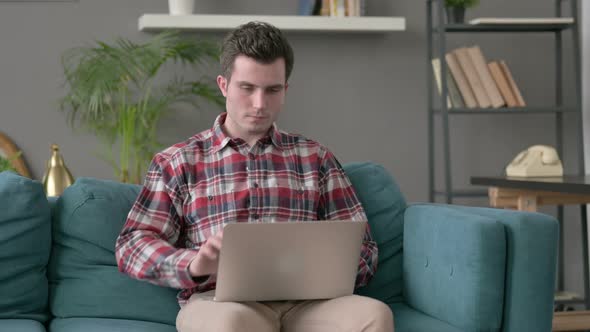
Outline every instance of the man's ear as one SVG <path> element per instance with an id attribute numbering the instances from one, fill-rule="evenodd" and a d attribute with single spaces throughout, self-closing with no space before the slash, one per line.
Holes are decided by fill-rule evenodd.
<path id="1" fill-rule="evenodd" d="M 218 75 L 217 78 L 217 82 L 218 86 L 224 97 L 228 96 L 227 95 L 227 91 L 228 83 L 227 79 L 223 76 L 222 75 Z"/>
<path id="2" fill-rule="evenodd" d="M 289 86 L 288 82 L 286 82 L 284 87 L 284 91 L 286 92 Z"/>

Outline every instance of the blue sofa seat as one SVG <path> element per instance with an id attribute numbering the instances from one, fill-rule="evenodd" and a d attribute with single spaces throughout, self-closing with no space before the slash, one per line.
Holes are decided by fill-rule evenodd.
<path id="1" fill-rule="evenodd" d="M 35 320 L 27 319 L 0 319 L 0 331 L 13 332 L 46 332 L 45 328 L 43 324 Z"/>
<path id="2" fill-rule="evenodd" d="M 114 332 L 176 332 L 176 328 L 172 325 L 138 320 L 119 319 L 99 318 L 56 318 L 51 321 L 49 328 L 50 331 L 75 332 L 103 332 L 107 331 Z"/>

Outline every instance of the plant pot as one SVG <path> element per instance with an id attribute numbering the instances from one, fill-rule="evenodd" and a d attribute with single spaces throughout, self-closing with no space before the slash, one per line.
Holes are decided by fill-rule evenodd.
<path id="1" fill-rule="evenodd" d="M 194 8 L 194 0 L 169 0 L 169 9 L 170 15 L 189 15 L 193 14 Z"/>
<path id="2" fill-rule="evenodd" d="M 446 7 L 445 10 L 446 8 L 447 23 L 452 24 L 464 23 L 465 17 L 465 7 Z"/>

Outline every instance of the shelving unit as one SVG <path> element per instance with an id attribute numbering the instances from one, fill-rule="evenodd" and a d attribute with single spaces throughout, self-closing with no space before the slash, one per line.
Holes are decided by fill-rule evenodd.
<path id="1" fill-rule="evenodd" d="M 338 17 L 271 15 L 262 16 L 258 15 L 197 15 L 175 16 L 164 14 L 144 14 L 139 19 L 139 31 L 158 31 L 166 29 L 219 31 L 230 30 L 244 23 L 251 21 L 261 21 L 270 23 L 285 31 L 322 32 L 372 33 L 380 33 L 406 30 L 406 22 L 404 17 L 374 17 L 370 16 L 356 17 Z"/>
<path id="2" fill-rule="evenodd" d="M 555 116 L 556 132 L 557 141 L 556 146 L 559 154 L 563 156 L 563 114 L 568 113 L 578 117 L 579 130 L 578 151 L 580 172 L 584 171 L 582 127 L 581 90 L 581 68 L 578 24 L 577 19 L 577 0 L 569 0 L 573 23 L 517 24 L 445 24 L 443 0 L 427 0 L 427 50 L 428 54 L 427 61 L 428 102 L 429 168 L 429 201 L 434 202 L 438 196 L 443 196 L 446 203 L 451 204 L 455 197 L 466 197 L 485 196 L 487 193 L 468 190 L 454 190 L 452 185 L 449 119 L 453 115 L 500 114 L 504 115 L 515 114 L 547 114 Z M 556 98 L 555 104 L 541 107 L 497 108 L 448 108 L 446 102 L 448 94 L 446 80 L 442 79 L 442 92 L 440 96 L 440 107 L 434 108 L 434 79 L 430 60 L 434 58 L 444 59 L 447 52 L 446 45 L 447 35 L 454 33 L 551 33 L 555 35 L 556 73 L 556 80 L 555 84 Z M 566 30 L 572 30 L 573 40 L 576 98 L 574 106 L 564 106 L 562 100 L 563 96 L 562 63 L 562 32 Z M 435 149 L 434 122 L 436 116 L 440 116 L 442 125 L 444 176 L 444 189 L 435 189 Z M 562 0 L 555 0 L 555 17 L 562 17 Z M 441 77 L 446 77 L 448 68 L 445 61 L 441 61 Z M 438 49 L 434 47 L 435 36 L 438 40 Z"/>
<path id="3" fill-rule="evenodd" d="M 582 120 L 581 63 L 577 0 L 554 0 L 555 17 L 562 17 L 562 4 L 569 2 L 570 15 L 573 19 L 573 23 L 521 24 L 446 24 L 444 17 L 444 0 L 427 0 L 427 48 L 428 116 L 429 200 L 434 203 L 437 197 L 444 197 L 445 203 L 452 204 L 455 197 L 486 197 L 488 192 L 468 189 L 453 189 L 451 171 L 452 171 L 449 121 L 451 117 L 481 114 L 496 114 L 504 116 L 511 114 L 527 114 L 531 116 L 554 116 L 556 147 L 559 155 L 563 156 L 564 113 L 576 117 L 578 135 L 577 140 L 578 174 L 584 175 L 583 124 Z M 434 80 L 431 59 L 436 58 L 441 59 L 441 77 L 446 77 L 448 68 L 445 60 L 447 35 L 455 33 L 475 34 L 480 33 L 546 33 L 553 34 L 555 38 L 555 104 L 541 107 L 472 109 L 468 108 L 447 108 L 448 89 L 446 79 L 441 79 L 441 90 L 438 108 L 434 107 Z M 573 73 L 575 80 L 575 99 L 572 106 L 563 106 L 563 42 L 562 33 L 567 30 L 572 32 Z M 590 311 L 583 311 L 572 315 L 568 313 L 557 313 L 554 318 L 555 331 L 590 329 Z M 441 117 L 444 172 L 444 189 L 435 189 L 435 146 L 434 121 L 437 116 Z M 585 296 L 568 299 L 556 299 L 556 303 L 569 304 L 583 303 L 587 310 L 590 310 L 590 297 L 588 293 L 588 274 L 585 270 L 584 284 Z M 564 271 L 563 236 L 560 235 L 558 277 L 558 289 L 563 291 Z M 559 205 L 557 218 L 560 222 L 560 234 L 563 235 L 563 207 Z M 435 50 L 434 43 L 435 36 L 438 41 L 438 46 Z M 585 224 L 585 214 L 582 213 L 582 223 Z M 437 21 L 433 21 L 436 15 Z"/>

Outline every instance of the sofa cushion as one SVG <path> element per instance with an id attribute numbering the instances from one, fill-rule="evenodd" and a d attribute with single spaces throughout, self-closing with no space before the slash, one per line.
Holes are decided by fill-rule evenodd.
<path id="1" fill-rule="evenodd" d="M 355 290 L 356 294 L 372 297 L 388 303 L 402 301 L 402 254 L 404 211 L 406 207 L 406 202 L 399 188 L 393 179 L 383 167 L 374 163 L 364 162 L 362 163 L 350 163 L 343 166 L 344 170 L 351 181 L 356 193 L 364 208 L 367 216 L 372 235 L 378 246 L 379 251 L 377 272 L 366 286 Z"/>
<path id="2" fill-rule="evenodd" d="M 119 319 L 93 318 L 75 318 L 59 319 L 53 319 L 49 327 L 50 332 L 126 332 L 176 332 L 176 328 L 174 326 L 165 324 L 142 321 Z"/>
<path id="3" fill-rule="evenodd" d="M 0 319 L 32 319 L 44 323 L 48 318 L 47 300 L 48 296 L 48 288 L 46 274 L 46 269 L 51 248 L 50 211 L 41 183 L 7 171 L 0 174 Z"/>
<path id="4" fill-rule="evenodd" d="M 49 268 L 50 290 L 50 304 L 53 315 L 60 318 L 83 317 L 94 317 L 143 320 L 174 325 L 179 307 L 176 300 L 176 290 L 150 284 L 146 282 L 133 279 L 118 271 L 114 251 L 116 239 L 139 192 L 140 186 L 89 178 L 79 178 L 73 185 L 67 188 L 57 202 L 54 211 L 53 232 L 54 240 Z"/>
<path id="5" fill-rule="evenodd" d="M 23 319 L 0 319 L 0 331 L 21 332 L 45 332 L 46 330 L 44 326 L 39 322 L 35 320 Z"/>

